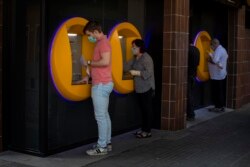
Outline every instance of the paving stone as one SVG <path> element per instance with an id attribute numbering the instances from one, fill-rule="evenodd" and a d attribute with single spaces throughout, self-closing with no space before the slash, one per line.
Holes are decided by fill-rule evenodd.
<path id="1" fill-rule="evenodd" d="M 144 145 L 120 153 L 93 163 L 86 166 L 95 167 L 101 166 L 104 167 L 125 167 L 129 166 L 144 167 L 160 167 L 164 166 L 168 167 L 226 167 L 230 166 L 237 167 L 249 167 L 250 165 L 250 124 L 250 109 L 245 109 L 247 110 L 227 113 L 212 119 L 196 126 L 194 126 L 180 133 L 182 137 L 178 137 L 174 140 L 162 139 L 156 140 Z"/>

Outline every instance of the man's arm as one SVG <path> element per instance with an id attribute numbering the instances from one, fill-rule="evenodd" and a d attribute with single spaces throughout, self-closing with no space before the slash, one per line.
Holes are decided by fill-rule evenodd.
<path id="1" fill-rule="evenodd" d="M 214 59 L 215 56 L 210 53 L 209 54 L 208 62 L 217 66 L 218 68 L 223 69 L 223 68 L 220 62 L 216 59 Z M 217 57 L 218 57 L 218 56 L 217 55 Z M 216 61 L 216 62 L 215 63 L 215 61 Z"/>

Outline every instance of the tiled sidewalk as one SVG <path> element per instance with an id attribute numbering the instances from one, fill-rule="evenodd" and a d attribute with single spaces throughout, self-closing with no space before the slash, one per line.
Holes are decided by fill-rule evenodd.
<path id="1" fill-rule="evenodd" d="M 152 131 L 153 137 L 146 139 L 135 139 L 131 132 L 113 137 L 113 150 L 110 154 L 103 156 L 91 157 L 86 155 L 85 150 L 91 145 L 87 145 L 58 154 L 43 158 L 33 156 L 9 151 L 0 154 L 0 166 L 29 167 L 27 166 L 40 167 L 80 167 L 84 166 L 95 167 L 156 167 L 208 167 L 226 167 L 231 166 L 236 167 L 246 167 L 250 166 L 250 112 L 250 104 L 243 107 L 238 111 L 230 112 L 229 108 L 224 114 L 210 113 L 205 109 L 196 110 L 197 116 L 196 121 L 187 123 L 188 128 L 180 131 L 174 132 L 155 130 Z"/>

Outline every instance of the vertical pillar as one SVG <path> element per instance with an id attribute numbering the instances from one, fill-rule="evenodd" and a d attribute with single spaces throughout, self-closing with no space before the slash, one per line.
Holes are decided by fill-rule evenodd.
<path id="1" fill-rule="evenodd" d="M 186 101 L 187 93 L 187 56 L 188 48 L 189 8 L 189 0 L 164 0 L 164 18 L 163 41 L 163 48 L 162 89 L 161 128 L 165 130 L 179 130 L 185 128 Z"/>
<path id="2" fill-rule="evenodd" d="M 3 75 L 2 72 L 3 66 L 2 62 L 3 56 L 2 52 L 3 44 L 3 36 L 2 38 L 3 30 L 3 0 L 0 0 L 0 81 L 2 81 L 3 80 L 2 75 Z M 2 142 L 3 144 L 2 138 L 3 140 L 2 135 L 2 122 L 3 124 L 2 117 L 2 82 L 0 82 L 0 152 L 4 151 L 3 150 L 3 149 Z"/>

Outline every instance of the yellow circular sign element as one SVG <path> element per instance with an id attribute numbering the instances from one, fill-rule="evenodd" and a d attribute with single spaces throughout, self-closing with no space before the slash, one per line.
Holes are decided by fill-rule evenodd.
<path id="1" fill-rule="evenodd" d="M 141 36 L 138 30 L 132 24 L 127 22 L 123 22 L 114 27 L 109 36 L 109 38 L 112 48 L 112 75 L 114 83 L 114 90 L 119 93 L 124 94 L 131 93 L 134 89 L 134 82 L 132 78 L 130 79 L 123 79 L 123 63 L 132 59 L 132 54 L 131 52 L 132 44 L 131 44 L 134 39 L 141 39 Z"/>
<path id="2" fill-rule="evenodd" d="M 211 42 L 211 38 L 207 31 L 202 31 L 198 33 L 195 40 L 194 45 L 199 49 L 200 53 L 200 60 L 199 65 L 197 69 L 197 76 L 200 81 L 205 81 L 209 80 L 210 76 L 209 77 L 208 65 L 208 61 L 207 63 L 208 57 L 208 53 L 212 52 L 211 47 L 210 49 Z"/>
<path id="3" fill-rule="evenodd" d="M 72 57 L 73 51 L 70 43 L 69 34 L 76 35 L 80 36 L 80 40 L 81 46 L 78 54 L 84 55 L 84 60 L 90 60 L 93 53 L 94 45 L 87 40 L 87 36 L 83 35 L 82 31 L 84 27 L 88 21 L 86 19 L 78 17 L 74 17 L 64 22 L 59 28 L 54 37 L 51 48 L 50 55 L 50 65 L 51 75 L 55 86 L 58 91 L 65 99 L 73 101 L 80 101 L 90 97 L 91 85 L 89 84 L 72 84 L 72 76 L 73 78 L 72 69 Z M 86 71 L 82 69 L 82 76 L 86 75 Z"/>

